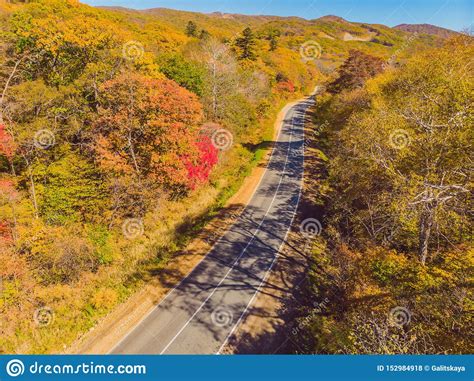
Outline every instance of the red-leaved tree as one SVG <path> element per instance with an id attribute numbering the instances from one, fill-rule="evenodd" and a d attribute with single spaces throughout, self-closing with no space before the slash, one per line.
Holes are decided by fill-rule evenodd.
<path id="1" fill-rule="evenodd" d="M 9 163 L 12 159 L 16 149 L 14 142 L 12 137 L 6 129 L 5 125 L 0 123 L 0 154 L 5 156 L 9 161 Z"/>
<path id="2" fill-rule="evenodd" d="M 134 177 L 139 182 L 148 181 L 172 190 L 180 190 L 193 188 L 208 177 L 217 156 L 208 143 L 201 141 L 199 137 L 199 127 L 203 118 L 202 106 L 196 96 L 173 81 L 165 79 L 154 79 L 135 73 L 124 73 L 102 85 L 100 89 L 100 99 L 99 116 L 95 122 L 94 127 L 97 137 L 95 146 L 98 159 L 103 169 L 111 171 L 114 175 Z"/>
<path id="3" fill-rule="evenodd" d="M 212 143 L 211 139 L 204 135 L 196 144 L 199 151 L 199 155 L 196 161 L 192 161 L 186 158 L 186 167 L 188 171 L 188 188 L 195 189 L 199 184 L 207 182 L 213 167 L 218 163 L 218 151 Z"/>

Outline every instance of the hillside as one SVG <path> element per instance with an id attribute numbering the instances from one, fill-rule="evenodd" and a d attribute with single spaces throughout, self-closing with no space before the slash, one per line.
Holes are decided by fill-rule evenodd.
<path id="1" fill-rule="evenodd" d="M 394 27 L 394 29 L 400 30 L 405 32 L 423 34 L 431 35 L 436 36 L 442 38 L 447 38 L 452 37 L 459 34 L 459 33 L 448 29 L 429 24 L 401 24 Z"/>
<path id="2" fill-rule="evenodd" d="M 474 75 L 468 64 L 474 55 L 474 38 L 464 35 L 459 35 L 432 49 L 415 53 L 391 70 L 384 70 L 384 64 L 379 59 L 354 51 L 339 69 L 337 76 L 326 84 L 327 93 L 319 95 L 314 115 L 315 125 L 307 153 L 307 203 L 304 218 L 320 220 L 319 228 L 307 244 L 312 268 L 307 279 L 307 297 L 298 317 L 286 323 L 293 328 L 292 344 L 281 353 L 354 354 L 460 354 L 473 352 L 470 337 L 472 321 L 474 258 L 470 196 L 474 188 L 471 174 L 474 112 L 473 103 Z"/>
<path id="3" fill-rule="evenodd" d="M 409 34 L 383 25 L 373 25 L 348 21 L 338 16 L 326 16 L 313 20 L 307 20 L 297 17 L 255 16 L 217 13 L 205 14 L 161 8 L 139 11 L 122 8 L 109 8 L 119 12 L 135 17 L 139 14 L 153 17 L 161 22 L 182 30 L 190 20 L 197 23 L 199 27 L 215 33 L 224 38 L 231 38 L 240 32 L 244 28 L 248 26 L 255 29 L 257 34 L 263 34 L 274 28 L 281 34 L 282 40 L 291 47 L 303 37 L 316 39 L 322 47 L 323 57 L 328 58 L 332 57 L 337 60 L 340 55 L 352 48 L 376 52 L 383 56 L 389 56 L 392 47 L 403 43 Z M 429 43 L 433 41 L 421 36 L 420 41 Z"/>

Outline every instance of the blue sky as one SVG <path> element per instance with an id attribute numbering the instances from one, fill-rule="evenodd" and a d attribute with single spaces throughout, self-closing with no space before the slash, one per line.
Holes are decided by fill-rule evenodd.
<path id="1" fill-rule="evenodd" d="M 428 23 L 456 30 L 461 30 L 472 26 L 473 20 L 474 0 L 320 0 L 170 0 L 82 0 L 82 2 L 92 5 L 115 5 L 138 9 L 161 7 L 202 12 L 211 12 L 218 11 L 226 13 L 259 14 L 290 16 L 298 16 L 311 19 L 330 14 L 338 15 L 352 21 L 372 23 L 379 23 L 391 26 L 403 23 Z"/>

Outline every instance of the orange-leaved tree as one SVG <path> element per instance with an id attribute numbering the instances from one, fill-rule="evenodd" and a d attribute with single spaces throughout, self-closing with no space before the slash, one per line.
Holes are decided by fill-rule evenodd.
<path id="1" fill-rule="evenodd" d="M 97 133 L 96 150 L 101 167 L 114 175 L 132 177 L 139 182 L 146 181 L 173 191 L 182 191 L 193 187 L 190 182 L 190 162 L 197 166 L 204 158 L 199 143 L 199 128 L 203 116 L 202 107 L 196 95 L 181 87 L 173 81 L 165 79 L 155 79 L 136 73 L 127 72 L 105 83 L 100 87 L 100 100 L 99 115 L 94 124 L 94 128 Z"/>

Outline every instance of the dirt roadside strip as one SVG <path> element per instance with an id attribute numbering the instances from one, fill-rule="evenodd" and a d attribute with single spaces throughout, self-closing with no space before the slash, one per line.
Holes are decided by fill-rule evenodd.
<path id="1" fill-rule="evenodd" d="M 184 279 L 205 256 L 219 238 L 233 224 L 235 216 L 243 210 L 257 188 L 266 168 L 273 147 L 273 143 L 258 166 L 254 168 L 249 176 L 244 181 L 239 191 L 228 200 L 225 207 L 179 255 L 172 259 L 160 278 L 149 284 L 129 298 L 112 312 L 100 320 L 97 325 L 81 337 L 67 349 L 63 352 L 70 354 L 105 354 L 110 352 L 114 347 L 118 343 L 150 313 L 170 291 Z M 299 99 L 286 105 L 279 113 L 275 122 L 273 141 L 276 141 L 283 121 L 288 110 L 303 99 Z"/>
<path id="2" fill-rule="evenodd" d="M 302 327 L 302 322 L 298 320 L 308 301 L 307 288 L 307 275 L 309 270 L 311 242 L 301 234 L 300 228 L 302 221 L 308 218 L 316 218 L 321 221 L 321 211 L 314 199 L 314 194 L 319 194 L 318 187 L 322 172 L 320 152 L 316 147 L 316 141 L 312 119 L 312 113 L 310 110 L 306 116 L 304 129 L 305 141 L 304 177 L 299 202 L 293 223 L 278 254 L 278 259 L 249 309 L 248 309 L 239 325 L 221 352 L 223 354 L 281 354 L 308 353 L 301 345 L 299 334 Z"/>

